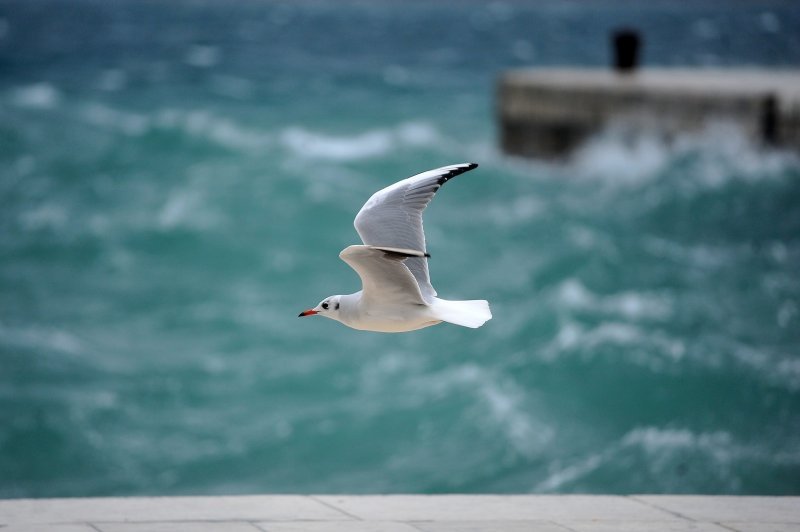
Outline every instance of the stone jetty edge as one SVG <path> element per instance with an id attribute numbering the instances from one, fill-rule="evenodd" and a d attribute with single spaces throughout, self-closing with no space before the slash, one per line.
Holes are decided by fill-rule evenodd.
<path id="1" fill-rule="evenodd" d="M 790 496 L 618 495 L 246 495 L 238 496 L 121 497 L 53 499 L 0 499 L 0 532 L 282 532 L 286 531 L 337 532 L 341 531 L 370 532 L 513 532 L 524 531 L 567 532 L 630 531 L 771 532 L 800 531 L 800 497 Z"/>

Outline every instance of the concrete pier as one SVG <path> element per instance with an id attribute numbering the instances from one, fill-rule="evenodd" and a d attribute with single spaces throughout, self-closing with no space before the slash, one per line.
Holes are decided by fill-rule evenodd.
<path id="1" fill-rule="evenodd" d="M 800 149 L 800 70 L 714 69 L 646 69 L 624 73 L 601 69 L 526 69 L 507 72 L 499 81 L 497 108 L 502 148 L 509 154 L 549 158 L 566 155 L 593 134 L 612 125 L 633 133 L 644 131 L 661 133 L 668 138 L 681 133 L 698 131 L 714 123 L 733 124 L 754 142 Z"/>
<path id="2" fill-rule="evenodd" d="M 800 528 L 800 497 L 665 496 L 545 495 L 438 495 L 344 496 L 265 495 L 261 496 L 92 498 L 0 500 L 0 532 L 282 532 L 299 531 L 322 532 L 537 532 L 668 532 L 797 532 Z"/>

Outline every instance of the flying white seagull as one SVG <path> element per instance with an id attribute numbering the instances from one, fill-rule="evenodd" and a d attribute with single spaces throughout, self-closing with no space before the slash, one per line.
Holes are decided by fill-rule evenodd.
<path id="1" fill-rule="evenodd" d="M 440 187 L 452 178 L 477 167 L 474 162 L 441 167 L 404 179 L 373 194 L 356 216 L 354 225 L 364 244 L 348 246 L 338 256 L 357 272 L 362 281 L 363 289 L 353 294 L 328 296 L 314 308 L 302 312 L 299 316 L 319 315 L 336 320 L 354 329 L 382 332 L 406 332 L 437 324 L 443 321 L 471 328 L 478 328 L 492 317 L 488 302 L 484 300 L 451 301 L 438 298 L 429 278 L 426 247 L 421 214 Z"/>

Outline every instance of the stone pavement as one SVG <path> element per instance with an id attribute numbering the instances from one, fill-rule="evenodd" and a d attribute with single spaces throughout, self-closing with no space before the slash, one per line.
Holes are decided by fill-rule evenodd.
<path id="1" fill-rule="evenodd" d="M 257 495 L 251 496 L 92 498 L 58 499 L 20 499 L 0 500 L 0 532 L 373 532 L 623 532 L 642 531 L 665 532 L 800 532 L 800 497 L 677 496 L 535 495 L 424 495 L 352 496 Z"/>

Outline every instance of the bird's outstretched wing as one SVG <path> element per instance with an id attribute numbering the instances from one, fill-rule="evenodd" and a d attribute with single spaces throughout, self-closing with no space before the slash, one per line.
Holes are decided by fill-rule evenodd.
<path id="1" fill-rule="evenodd" d="M 354 225 L 362 240 L 368 246 L 385 246 L 417 251 L 425 253 L 427 248 L 423 228 L 422 213 L 440 187 L 454 177 L 477 167 L 476 163 L 464 163 L 442 167 L 424 172 L 395 183 L 373 194 L 356 216 Z M 422 296 L 427 303 L 431 303 L 437 293 L 431 286 L 426 256 L 412 256 L 405 261 L 405 265 L 415 278 Z"/>
<path id="2" fill-rule="evenodd" d="M 353 245 L 343 249 L 339 257 L 357 272 L 362 281 L 362 297 L 365 301 L 378 304 L 387 302 L 396 303 L 425 305 L 426 303 L 421 294 L 416 280 L 404 263 L 409 257 L 418 258 L 420 253 L 413 250 L 357 245 Z"/>

